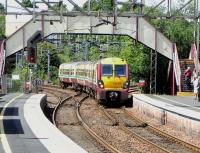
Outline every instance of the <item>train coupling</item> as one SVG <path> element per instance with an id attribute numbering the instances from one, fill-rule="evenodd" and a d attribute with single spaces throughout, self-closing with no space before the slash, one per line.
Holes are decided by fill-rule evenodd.
<path id="1" fill-rule="evenodd" d="M 112 101 L 117 99 L 119 95 L 118 93 L 113 91 L 114 92 L 110 92 L 109 95 L 109 97 L 111 100 Z"/>

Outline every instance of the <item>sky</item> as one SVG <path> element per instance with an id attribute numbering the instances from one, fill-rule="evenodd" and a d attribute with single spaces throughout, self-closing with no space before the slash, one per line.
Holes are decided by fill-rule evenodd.
<path id="1" fill-rule="evenodd" d="M 15 0 L 7 0 L 8 5 L 8 11 L 10 10 L 11 12 L 13 9 L 14 7 L 15 9 L 19 7 L 20 7 L 19 4 L 16 3 Z M 152 6 L 152 5 L 156 6 L 158 3 L 162 1 L 163 0 L 143 0 L 145 3 L 145 5 Z M 73 0 L 77 5 L 81 6 L 88 0 Z M 70 10 L 74 7 L 67 1 L 69 0 L 63 0 L 64 4 L 66 4 L 69 10 Z M 6 0 L 0 0 L 0 3 L 5 4 L 5 2 Z M 129 0 L 127 0 L 118 0 L 118 2 L 125 2 Z M 177 2 L 179 0 L 171 0 L 173 4 Z M 46 7 L 44 4 L 39 7 L 41 8 L 46 8 Z M 165 2 L 161 5 L 167 5 L 167 0 L 165 0 Z M 52 1 L 60 1 L 58 0 L 49 0 Z M 138 0 L 139 3 L 142 0 Z M 185 0 L 186 2 L 189 0 Z M 21 1 L 23 0 L 18 0 Z M 36 0 L 38 1 L 40 0 Z"/>

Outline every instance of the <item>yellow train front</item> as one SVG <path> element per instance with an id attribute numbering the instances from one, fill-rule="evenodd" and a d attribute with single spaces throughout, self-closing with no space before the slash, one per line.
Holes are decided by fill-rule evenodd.
<path id="1" fill-rule="evenodd" d="M 120 58 L 106 58 L 97 62 L 96 68 L 97 76 L 97 85 L 96 89 L 97 97 L 98 100 L 106 101 L 110 101 L 112 102 L 114 101 L 119 102 L 123 102 L 127 100 L 128 100 L 129 80 L 129 78 L 128 65 L 126 61 Z"/>

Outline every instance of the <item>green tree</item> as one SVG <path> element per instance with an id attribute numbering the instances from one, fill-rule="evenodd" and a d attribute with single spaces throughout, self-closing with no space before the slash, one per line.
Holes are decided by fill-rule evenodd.
<path id="1" fill-rule="evenodd" d="M 113 9 L 113 0 L 91 0 L 90 3 L 91 11 L 101 11 L 99 10 L 104 11 L 112 11 Z M 84 10 L 88 10 L 88 1 L 84 3 L 83 8 Z"/>
<path id="2" fill-rule="evenodd" d="M 0 40 L 5 39 L 5 16 L 0 16 Z"/>
<path id="3" fill-rule="evenodd" d="M 22 0 L 22 4 L 24 7 L 28 7 L 33 8 L 33 5 L 31 1 L 29 0 Z"/>
<path id="4" fill-rule="evenodd" d="M 62 3 L 59 3 L 54 5 L 50 8 L 56 11 L 60 11 L 61 7 L 62 7 L 62 11 L 64 12 L 68 11 L 67 7 L 68 6 L 64 4 L 62 5 L 60 4 Z"/>
<path id="5" fill-rule="evenodd" d="M 3 4 L 0 3 L 0 12 L 4 12 L 5 10 Z"/>
<path id="6" fill-rule="evenodd" d="M 52 44 L 48 42 L 41 42 L 37 44 L 37 74 L 34 75 L 37 76 L 37 75 L 41 78 L 46 80 L 47 78 L 47 64 L 48 57 L 47 55 L 49 49 L 50 55 L 50 66 L 51 80 L 53 83 L 57 83 L 58 82 L 57 77 L 58 79 L 58 70 L 60 63 L 60 61 L 58 55 L 57 48 Z"/>
<path id="7" fill-rule="evenodd" d="M 5 39 L 5 16 L 0 16 L 0 40 Z M 0 3 L 0 12 L 4 12 L 5 10 L 3 4 Z"/>
<path id="8" fill-rule="evenodd" d="M 194 23 L 190 21 L 185 19 L 176 18 L 168 19 L 163 19 L 158 17 L 166 15 L 160 10 L 164 9 L 159 8 L 157 9 L 152 12 L 150 7 L 146 7 L 145 10 L 146 14 L 147 12 L 151 12 L 147 18 L 149 22 L 153 25 L 166 36 L 173 42 L 176 43 L 178 52 L 180 58 L 188 58 L 191 45 L 191 44 L 193 41 L 193 27 Z M 183 13 L 179 12 L 180 13 L 176 15 L 183 15 Z M 157 18 L 151 18 L 151 16 L 155 16 Z"/>

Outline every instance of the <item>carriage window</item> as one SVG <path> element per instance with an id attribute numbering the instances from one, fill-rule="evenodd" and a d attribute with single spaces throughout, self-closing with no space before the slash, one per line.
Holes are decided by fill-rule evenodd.
<path id="1" fill-rule="evenodd" d="M 118 76 L 125 76 L 126 74 L 126 69 L 125 65 L 115 65 L 115 75 Z"/>
<path id="2" fill-rule="evenodd" d="M 112 75 L 113 70 L 112 65 L 107 65 L 109 64 L 105 65 L 102 65 L 102 75 Z"/>

